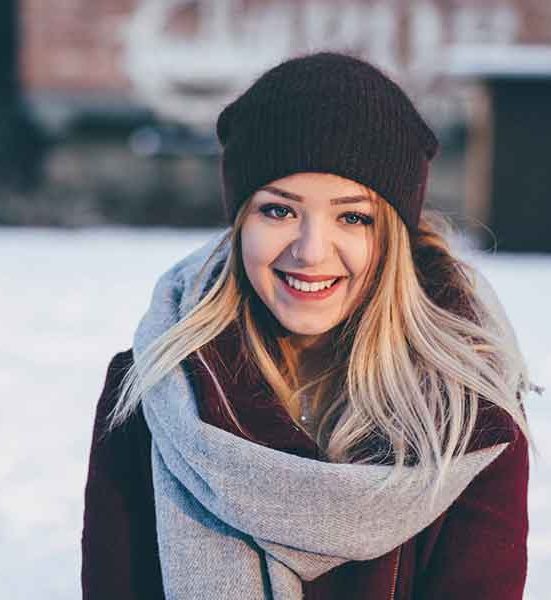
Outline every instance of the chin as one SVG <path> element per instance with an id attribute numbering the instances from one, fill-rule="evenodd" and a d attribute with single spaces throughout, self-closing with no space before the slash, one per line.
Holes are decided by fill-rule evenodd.
<path id="1" fill-rule="evenodd" d="M 288 319 L 282 320 L 278 319 L 281 325 L 291 333 L 297 335 L 303 335 L 307 336 L 324 334 L 334 327 L 331 323 L 324 326 L 319 323 L 319 321 L 315 323 L 298 323 Z"/>

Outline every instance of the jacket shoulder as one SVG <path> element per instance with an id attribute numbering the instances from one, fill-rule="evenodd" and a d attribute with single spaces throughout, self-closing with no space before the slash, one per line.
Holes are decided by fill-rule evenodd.
<path id="1" fill-rule="evenodd" d="M 126 350 L 116 353 L 110 360 L 108 365 L 102 392 L 96 407 L 96 427 L 98 435 L 98 442 L 105 438 L 108 434 L 107 429 L 109 417 L 117 402 L 120 394 L 123 379 L 133 363 L 133 353 L 131 348 Z"/>
<path id="2" fill-rule="evenodd" d="M 156 538 L 153 485 L 151 475 L 151 437 L 140 406 L 123 424 L 109 431 L 108 426 L 109 415 L 117 402 L 123 377 L 133 363 L 133 353 L 131 349 L 118 353 L 110 360 L 102 393 L 96 408 L 85 493 L 84 514 L 81 541 L 82 554 L 81 577 L 83 600 L 99 598 L 118 598 L 122 600 L 164 599 Z"/>
<path id="3" fill-rule="evenodd" d="M 97 404 L 92 439 L 91 453 L 96 455 L 109 469 L 111 476 L 118 479 L 122 477 L 128 478 L 131 467 L 135 475 L 141 470 L 149 468 L 149 457 L 151 438 L 140 404 L 136 409 L 122 424 L 110 429 L 109 424 L 112 412 L 119 398 L 124 376 L 133 364 L 133 353 L 131 348 L 114 355 L 109 362 L 102 393 Z M 131 481 L 136 478 L 132 476 Z"/>

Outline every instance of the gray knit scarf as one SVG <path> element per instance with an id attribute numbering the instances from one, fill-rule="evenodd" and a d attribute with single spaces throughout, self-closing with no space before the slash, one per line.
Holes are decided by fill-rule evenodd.
<path id="1" fill-rule="evenodd" d="M 179 366 L 152 388 L 143 399 L 144 416 L 152 435 L 152 468 L 158 540 L 163 583 L 167 600 L 240 600 L 253 599 L 296 600 L 302 598 L 301 580 L 311 580 L 348 561 L 363 561 L 384 555 L 425 528 L 459 496 L 473 478 L 505 449 L 506 443 L 471 452 L 455 462 L 433 508 L 427 509 L 425 487 L 414 481 L 405 494 L 399 483 L 376 495 L 373 491 L 392 467 L 381 465 L 338 464 L 306 458 L 257 444 L 206 423 L 199 418 L 196 398 L 187 371 Z M 200 268 L 221 237 L 217 234 L 207 243 L 164 273 L 154 288 L 151 304 L 135 332 L 133 351 L 138 356 L 152 342 L 185 315 L 198 299 L 190 291 Z M 221 259 L 228 250 L 227 244 L 220 253 Z"/>

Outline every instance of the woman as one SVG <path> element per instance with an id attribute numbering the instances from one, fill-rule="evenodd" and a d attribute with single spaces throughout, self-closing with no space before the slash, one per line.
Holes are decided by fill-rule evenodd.
<path id="1" fill-rule="evenodd" d="M 82 581 L 84 598 L 168 598 L 383 599 L 440 598 L 521 599 L 526 576 L 528 444 L 531 440 L 522 405 L 528 374 L 509 324 L 492 290 L 473 269 L 453 256 L 433 217 L 421 213 L 429 166 L 439 143 L 403 91 L 372 65 L 347 55 L 324 52 L 293 58 L 269 70 L 218 115 L 217 132 L 223 148 L 222 170 L 224 199 L 230 227 L 164 273 L 156 285 L 150 307 L 137 328 L 132 348 L 113 357 L 97 410 L 90 459 L 84 519 Z"/>

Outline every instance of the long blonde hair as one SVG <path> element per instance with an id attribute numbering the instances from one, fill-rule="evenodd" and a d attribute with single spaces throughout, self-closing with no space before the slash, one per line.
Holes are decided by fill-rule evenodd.
<path id="1" fill-rule="evenodd" d="M 437 213 L 423 213 L 417 233 L 410 232 L 390 205 L 371 190 L 366 191 L 377 201 L 374 234 L 379 257 L 371 266 L 360 302 L 346 319 L 334 329 L 334 356 L 330 368 L 306 383 L 299 385 L 297 355 L 288 338 L 277 334 L 277 326 L 247 279 L 241 257 L 241 228 L 250 202 L 244 203 L 232 227 L 204 265 L 205 269 L 221 245 L 230 241 L 230 250 L 210 288 L 189 312 L 135 360 L 123 378 L 119 398 L 109 418 L 110 430 L 123 422 L 137 408 L 144 392 L 194 352 L 214 377 L 207 359 L 209 344 L 232 323 L 239 324 L 244 354 L 256 367 L 299 426 L 299 396 L 313 388 L 312 406 L 319 417 L 316 440 L 331 462 L 373 463 L 392 458 L 393 467 L 389 483 L 408 465 L 415 461 L 434 482 L 434 493 L 443 480 L 453 459 L 466 452 L 482 399 L 506 412 L 533 446 L 520 395 L 528 386 L 527 366 L 505 319 L 477 293 L 474 269 L 453 255 L 446 239 L 451 225 Z M 222 407 L 245 437 L 251 437 L 239 422 L 232 406 L 218 384 Z M 384 444 L 373 451 L 372 439 L 384 440 Z"/>

